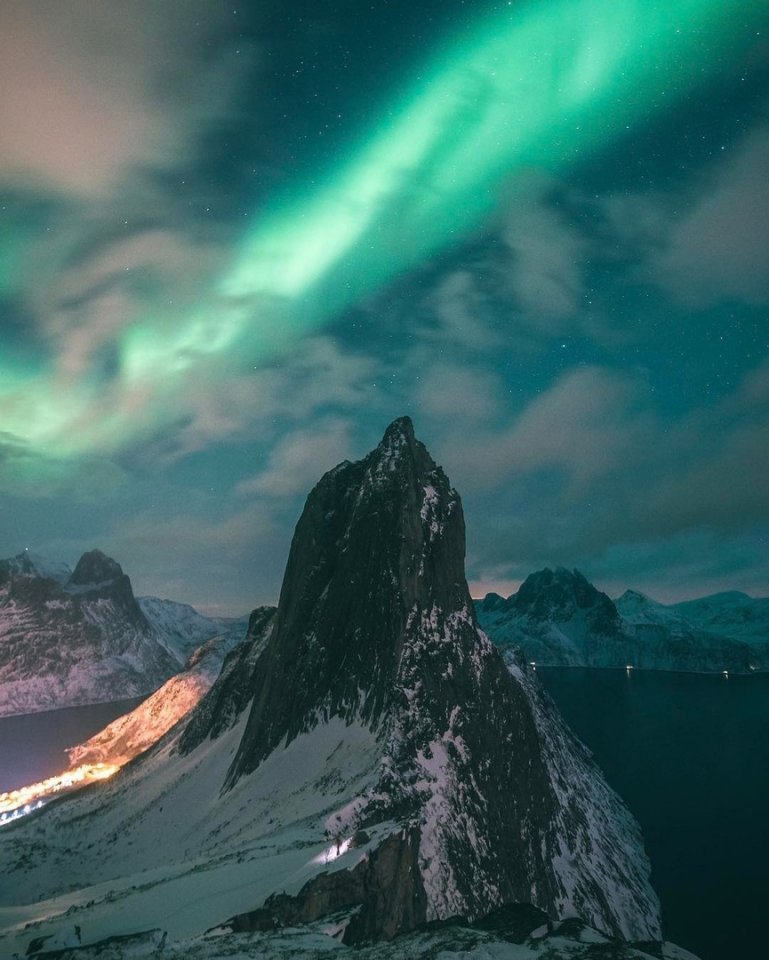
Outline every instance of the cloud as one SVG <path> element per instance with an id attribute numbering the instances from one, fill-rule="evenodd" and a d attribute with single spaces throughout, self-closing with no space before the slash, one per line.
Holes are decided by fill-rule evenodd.
<path id="1" fill-rule="evenodd" d="M 649 271 L 665 289 L 685 303 L 700 307 L 725 299 L 734 299 L 755 304 L 769 304 L 769 134 L 769 126 L 765 125 L 754 131 L 735 147 L 731 156 L 727 155 L 692 207 L 672 223 L 667 246 L 651 259 Z"/>
<path id="2" fill-rule="evenodd" d="M 658 450 L 665 452 L 666 468 L 655 485 L 628 512 L 627 522 L 632 529 L 642 530 L 644 538 L 697 529 L 707 529 L 731 534 L 766 521 L 769 516 L 769 487 L 766 482 L 769 471 L 769 363 L 749 372 L 733 394 L 709 409 L 696 410 L 666 431 L 667 437 L 659 437 Z"/>
<path id="3" fill-rule="evenodd" d="M 527 312 L 544 317 L 567 317 L 577 313 L 583 304 L 585 294 L 584 269 L 589 250 L 589 243 L 584 233 L 568 222 L 559 210 L 540 197 L 527 203 L 519 202 L 513 206 L 501 234 L 513 257 L 509 280 L 521 308 Z"/>
<path id="4" fill-rule="evenodd" d="M 144 0 L 129 0 L 118 4 L 89 0 L 72 0 L 64 5 L 56 0 L 4 0 L 0 55 L 0 180 L 31 184 L 43 183 L 82 195 L 101 195 L 134 168 L 169 165 L 195 139 L 204 125 L 223 111 L 252 51 L 222 44 L 222 32 L 233 11 L 230 5 L 196 0 L 170 5 Z"/>
<path id="5" fill-rule="evenodd" d="M 254 476 L 241 481 L 235 489 L 239 495 L 260 495 L 268 497 L 287 498 L 309 491 L 325 472 L 351 456 L 352 447 L 350 422 L 339 417 L 320 421 L 310 429 L 295 430 L 284 436 L 272 450 L 266 469 Z"/>
<path id="6" fill-rule="evenodd" d="M 104 244 L 102 248 L 61 271 L 45 292 L 46 303 L 39 296 L 37 306 L 43 332 L 55 352 L 57 373 L 75 378 L 87 372 L 106 346 L 116 348 L 121 334 L 144 315 L 154 313 L 164 317 L 167 326 L 183 321 L 197 299 L 202 299 L 204 281 L 222 259 L 222 251 L 213 243 L 202 242 L 193 235 L 171 228 L 154 227 L 136 232 Z"/>
<path id="7" fill-rule="evenodd" d="M 660 540 L 619 544 L 590 559 L 589 572 L 592 580 L 611 596 L 616 597 L 629 587 L 637 589 L 662 602 L 672 602 L 737 588 L 756 596 L 766 595 L 769 578 L 769 560 L 766 549 L 768 531 L 743 533 L 726 536 L 706 530 L 689 531 Z"/>
<path id="8" fill-rule="evenodd" d="M 414 366 L 422 371 L 413 391 L 415 410 L 437 422 L 461 422 L 465 428 L 474 428 L 496 419 L 502 405 L 501 388 L 496 376 L 490 371 L 478 366 L 462 365 L 458 362 L 438 360 L 431 363 L 420 351 L 421 362 Z"/>
<path id="9" fill-rule="evenodd" d="M 492 487 L 510 478 L 547 470 L 559 470 L 568 485 L 581 489 L 592 482 L 615 471 L 631 457 L 647 427 L 637 408 L 638 385 L 629 378 L 600 367 L 587 366 L 573 369 L 556 380 L 550 388 L 532 399 L 506 428 L 493 430 L 480 430 L 472 436 L 462 438 L 462 447 L 468 454 L 467 460 L 474 466 L 465 481 L 474 488 Z"/>
<path id="10" fill-rule="evenodd" d="M 48 499 L 63 494 L 71 504 L 85 505 L 95 497 L 117 498 L 125 488 L 128 478 L 125 472 L 119 465 L 101 457 L 88 457 L 75 461 L 44 454 L 10 432 L 0 430 L 0 493 L 30 500 Z"/>
<path id="11" fill-rule="evenodd" d="M 448 343 L 458 347 L 475 351 L 482 351 L 499 345 L 501 341 L 499 331 L 494 329 L 492 318 L 494 309 L 484 285 L 480 284 L 472 271 L 465 269 L 456 269 L 440 278 L 436 287 L 426 298 L 425 307 L 435 326 L 424 327 L 420 332 L 425 339 L 443 344 Z"/>
<path id="12" fill-rule="evenodd" d="M 223 358 L 209 366 L 205 376 L 184 377 L 178 389 L 163 399 L 164 406 L 157 407 L 157 398 L 147 398 L 155 420 L 154 437 L 135 454 L 146 464 L 169 464 L 195 453 L 237 438 L 239 442 L 270 444 L 276 435 L 318 418 L 338 416 L 371 405 L 374 399 L 379 362 L 367 354 L 344 349 L 332 336 L 315 336 L 297 343 L 293 352 L 263 365 L 255 365 L 247 372 Z"/>
<path id="13" fill-rule="evenodd" d="M 615 195 L 600 202 L 624 256 L 634 265 L 630 273 L 634 279 L 653 284 L 682 304 L 699 310 L 728 299 L 761 306 L 769 302 L 769 179 L 765 174 L 769 164 L 769 125 L 762 121 L 732 146 L 686 187 L 673 192 L 656 191 L 640 195 Z"/>
<path id="14" fill-rule="evenodd" d="M 240 502 L 237 510 L 222 502 L 217 494 L 178 490 L 176 508 L 170 512 L 167 507 L 149 506 L 131 513 L 114 512 L 84 538 L 74 535 L 54 539 L 44 538 L 33 547 L 47 557 L 57 557 L 73 565 L 82 552 L 96 545 L 117 560 L 131 578 L 136 595 L 153 595 L 189 603 L 204 612 L 226 615 L 243 614 L 258 604 L 275 602 L 280 587 L 295 516 L 278 509 L 273 501 Z"/>
<path id="15" fill-rule="evenodd" d="M 565 375 L 540 397 L 526 406 L 509 427 L 462 439 L 447 433 L 440 441 L 448 471 L 465 495 L 469 533 L 468 566 L 472 580 L 481 583 L 515 581 L 537 566 L 560 564 L 585 568 L 615 585 L 634 570 L 640 579 L 623 581 L 665 596 L 680 595 L 686 580 L 719 589 L 730 580 L 760 591 L 768 568 L 756 559 L 765 546 L 750 546 L 755 532 L 766 526 L 769 508 L 769 365 L 766 361 L 746 375 L 730 396 L 672 418 L 660 416 L 642 382 L 598 368 Z M 678 577 L 665 588 L 660 570 L 669 570 Z M 698 556 L 692 544 L 707 544 L 708 555 Z M 738 565 L 732 570 L 723 567 L 724 556 Z"/>

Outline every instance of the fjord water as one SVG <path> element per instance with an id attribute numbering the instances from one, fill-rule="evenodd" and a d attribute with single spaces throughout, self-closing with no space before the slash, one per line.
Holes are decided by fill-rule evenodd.
<path id="1" fill-rule="evenodd" d="M 766 956 L 766 902 L 769 895 L 769 675 L 731 676 L 614 670 L 537 667 L 539 677 L 578 736 L 589 746 L 606 776 L 640 822 L 653 869 L 653 883 L 662 901 L 665 936 L 707 960 Z"/>
<path id="2" fill-rule="evenodd" d="M 65 749 L 86 740 L 118 717 L 134 709 L 144 698 L 140 697 L 120 701 L 65 708 L 40 713 L 0 718 L 0 793 L 37 782 L 66 770 L 69 764 Z"/>

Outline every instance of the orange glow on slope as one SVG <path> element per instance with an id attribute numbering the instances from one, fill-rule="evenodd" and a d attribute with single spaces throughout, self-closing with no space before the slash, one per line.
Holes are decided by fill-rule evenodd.
<path id="1" fill-rule="evenodd" d="M 43 781 L 0 794 L 0 823 L 7 823 L 42 806 L 43 801 L 58 793 L 78 788 L 89 783 L 107 779 L 112 776 L 121 768 L 115 764 L 96 763 L 83 765 L 47 779 Z"/>

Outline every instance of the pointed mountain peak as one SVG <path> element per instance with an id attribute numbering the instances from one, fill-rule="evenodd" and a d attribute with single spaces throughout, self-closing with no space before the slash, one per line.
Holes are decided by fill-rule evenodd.
<path id="1" fill-rule="evenodd" d="M 630 599 L 648 602 L 652 600 L 649 596 L 635 589 L 626 589 L 618 599 L 619 600 Z"/>
<path id="2" fill-rule="evenodd" d="M 85 600 L 109 600 L 121 607 L 135 628 L 143 632 L 149 632 L 151 628 L 134 595 L 130 579 L 123 571 L 119 563 L 96 548 L 83 554 L 77 564 L 74 571 L 65 586 L 66 591 Z"/>
<path id="3" fill-rule="evenodd" d="M 657 933 L 656 903 L 645 879 L 646 864 L 633 839 L 633 825 L 593 772 L 524 671 L 514 677 L 477 624 L 464 573 L 464 523 L 460 499 L 413 431 L 410 420 L 404 417 L 389 426 L 381 443 L 360 462 L 343 464 L 326 474 L 310 494 L 295 531 L 272 633 L 247 679 L 251 710 L 220 796 L 256 788 L 289 751 L 306 758 L 327 747 L 345 757 L 343 780 L 357 785 L 354 799 L 338 793 L 324 764 L 323 786 L 334 785 L 324 826 L 336 838 L 396 830 L 368 858 L 366 889 L 380 889 L 386 882 L 376 873 L 379 854 L 403 874 L 387 879 L 399 896 L 378 905 L 366 899 L 356 923 L 363 938 L 406 930 L 421 919 L 483 914 L 495 903 L 532 901 L 558 915 L 579 911 L 612 932 Z M 323 875 L 287 906 L 300 911 L 342 906 L 349 887 L 341 872 Z M 231 726 L 221 683 L 211 693 L 205 731 Z M 548 767 L 555 755 L 563 765 L 556 782 L 578 784 L 580 816 L 575 820 Z M 185 733 L 180 751 L 194 749 L 201 736 Z M 604 888 L 624 891 L 616 906 L 608 902 Z M 591 835 L 589 825 L 600 820 L 604 833 Z M 602 813 L 582 814 L 584 804 Z M 273 901 L 264 906 L 273 917 Z"/>
<path id="4" fill-rule="evenodd" d="M 117 562 L 96 548 L 85 553 L 81 556 L 69 581 L 71 585 L 82 586 L 105 583 L 124 576 L 123 570 Z"/>
<path id="5" fill-rule="evenodd" d="M 616 598 L 614 602 L 618 609 L 627 608 L 653 607 L 657 608 L 665 606 L 642 592 L 632 589 L 626 589 L 620 597 Z"/>
<path id="6" fill-rule="evenodd" d="M 259 678 L 252 715 L 232 772 L 232 780 L 253 770 L 280 741 L 293 739 L 321 716 L 357 719 L 373 727 L 388 709 L 405 637 L 417 613 L 437 604 L 444 611 L 463 611 L 469 621 L 471 604 L 464 576 L 464 523 L 459 498 L 422 444 L 415 439 L 411 420 L 403 417 L 389 426 L 381 443 L 361 461 L 342 464 L 327 473 L 309 495 L 293 539 L 270 645 L 266 652 L 268 666 Z"/>
<path id="7" fill-rule="evenodd" d="M 412 421 L 407 415 L 393 421 L 387 428 L 380 443 L 365 460 L 369 463 L 370 474 L 374 480 L 380 482 L 388 477 L 399 477 L 404 472 L 428 472 L 435 469 L 436 465 L 424 445 L 416 438 Z"/>
<path id="8" fill-rule="evenodd" d="M 380 446 L 386 446 L 412 444 L 416 441 L 413 423 L 409 416 L 402 416 L 392 421 L 385 430 Z"/>
<path id="9" fill-rule="evenodd" d="M 512 599 L 513 607 L 518 613 L 543 622 L 566 622 L 580 615 L 586 615 L 594 628 L 604 633 L 614 633 L 620 626 L 620 617 L 614 604 L 607 595 L 598 590 L 577 569 L 569 570 L 560 566 L 553 570 L 547 567 L 528 576 Z"/>

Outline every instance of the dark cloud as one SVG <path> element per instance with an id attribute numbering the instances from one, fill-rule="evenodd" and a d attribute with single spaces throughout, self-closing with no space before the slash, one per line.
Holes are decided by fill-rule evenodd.
<path id="1" fill-rule="evenodd" d="M 178 163 L 179 152 L 191 146 L 208 123 L 219 120 L 253 50 L 222 42 L 233 11 L 230 4 L 193 0 L 162 6 L 147 0 L 132 0 L 114 5 L 92 0 L 74 0 L 66 5 L 50 0 L 29 4 L 19 0 L 7 0 L 3 6 L 3 29 L 0 35 L 0 87 L 4 91 L 0 107 L 0 178 L 22 183 L 38 182 L 81 195 L 103 195 L 135 169 Z"/>
<path id="2" fill-rule="evenodd" d="M 761 584 L 768 564 L 758 564 L 755 549 L 740 557 L 736 548 L 769 517 L 769 495 L 765 481 L 769 465 L 769 375 L 765 364 L 748 374 L 735 392 L 710 408 L 699 408 L 678 419 L 663 418 L 650 404 L 642 405 L 638 387 L 595 370 L 556 384 L 542 400 L 534 401 L 503 435 L 485 436 L 469 452 L 476 484 L 468 474 L 470 516 L 478 508 L 480 528 L 475 532 L 472 562 L 476 581 L 504 581 L 525 575 L 525 567 L 549 564 L 587 566 L 618 584 L 622 571 L 662 585 L 659 569 L 676 568 L 677 579 L 668 583 L 667 592 L 685 581 L 691 564 L 691 582 L 724 583 L 731 573 Z M 494 521 L 483 518 L 489 502 L 480 507 L 473 487 L 483 481 L 492 484 L 499 497 Z M 706 540 L 717 554 L 700 557 L 688 547 Z M 675 545 L 676 555 L 663 564 L 667 544 Z M 640 560 L 644 556 L 657 558 L 658 570 Z"/>
<path id="3" fill-rule="evenodd" d="M 604 206 L 617 236 L 626 246 L 626 251 L 636 260 L 635 279 L 656 285 L 690 308 L 702 308 L 725 300 L 762 305 L 769 303 L 769 181 L 766 175 L 769 164 L 769 125 L 760 120 L 744 137 L 718 151 L 718 156 L 688 184 L 674 193 L 651 191 L 645 194 L 611 196 Z"/>

